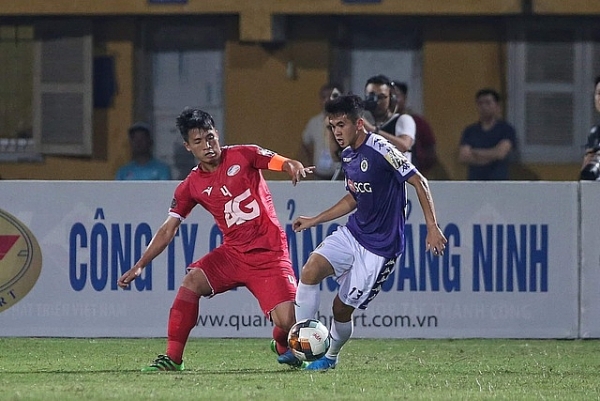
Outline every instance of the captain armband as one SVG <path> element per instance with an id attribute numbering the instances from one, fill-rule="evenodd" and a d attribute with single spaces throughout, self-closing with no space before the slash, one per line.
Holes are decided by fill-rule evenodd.
<path id="1" fill-rule="evenodd" d="M 287 158 L 279 155 L 274 155 L 271 159 L 268 164 L 268 169 L 272 171 L 283 171 L 283 164 L 290 159 Z"/>

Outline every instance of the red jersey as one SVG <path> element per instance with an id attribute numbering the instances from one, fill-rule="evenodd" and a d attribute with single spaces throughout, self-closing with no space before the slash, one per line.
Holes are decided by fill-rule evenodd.
<path id="1" fill-rule="evenodd" d="M 213 216 L 218 227 L 224 235 L 224 244 L 235 247 L 240 253 L 256 249 L 275 250 L 288 249 L 285 234 L 278 220 L 272 200 L 272 196 L 260 170 L 268 168 L 269 162 L 275 153 L 255 145 L 222 146 L 221 163 L 214 172 L 205 172 L 196 166 L 176 189 L 169 213 L 172 216 L 185 219 L 196 204 L 200 204 Z"/>

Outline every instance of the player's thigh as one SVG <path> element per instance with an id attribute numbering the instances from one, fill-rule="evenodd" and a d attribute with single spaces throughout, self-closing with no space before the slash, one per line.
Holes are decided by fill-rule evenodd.
<path id="1" fill-rule="evenodd" d="M 263 312 L 268 315 L 279 305 L 286 302 L 294 302 L 296 293 L 296 279 L 290 261 L 285 259 L 276 259 L 267 263 L 255 263 L 248 271 L 248 273 L 244 280 L 244 284 L 257 300 Z"/>
<path id="2" fill-rule="evenodd" d="M 193 268 L 188 271 L 183 280 L 182 285 L 187 288 L 190 289 L 201 296 L 210 296 L 213 294 L 213 290 L 203 270 L 199 268 Z"/>
<path id="3" fill-rule="evenodd" d="M 355 259 L 352 268 L 345 274 L 337 279 L 339 285 L 338 296 L 343 303 L 356 309 L 366 309 L 370 301 L 374 299 L 381 290 L 381 286 L 387 279 L 394 269 L 396 260 L 376 255 L 369 251 L 363 248 L 362 251 L 355 254 Z"/>
<path id="4" fill-rule="evenodd" d="M 300 281 L 305 284 L 310 285 L 318 284 L 325 278 L 334 274 L 333 267 L 327 258 L 320 254 L 315 252 L 312 252 L 302 269 Z"/>
<path id="5" fill-rule="evenodd" d="M 244 285 L 238 276 L 239 271 L 238 267 L 239 263 L 232 255 L 232 251 L 223 245 L 211 251 L 198 260 L 192 263 L 187 269 L 191 272 L 198 270 L 202 272 L 210 289 L 209 294 L 204 293 L 201 295 L 212 296 L 222 293 L 242 285 Z"/>
<path id="6" fill-rule="evenodd" d="M 357 242 L 345 226 L 341 226 L 324 239 L 311 254 L 307 263 L 301 272 L 302 282 L 306 284 L 316 284 L 326 277 L 332 275 L 337 279 L 343 276 L 352 268 L 357 248 Z M 306 278 L 320 279 L 317 281 L 309 283 L 303 279 Z"/>
<path id="7" fill-rule="evenodd" d="M 292 327 L 295 322 L 295 306 L 294 302 L 290 301 L 286 301 L 278 304 L 275 308 L 270 311 L 270 317 L 274 324 L 284 330 L 288 331 Z"/>

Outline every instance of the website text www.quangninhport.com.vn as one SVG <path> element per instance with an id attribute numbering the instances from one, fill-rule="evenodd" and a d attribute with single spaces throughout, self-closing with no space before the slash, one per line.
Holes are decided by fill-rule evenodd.
<path id="1" fill-rule="evenodd" d="M 359 326 L 377 328 L 433 328 L 438 327 L 438 317 L 434 315 L 412 316 L 404 315 L 377 314 L 372 316 L 368 316 L 364 313 L 356 313 L 353 317 L 355 327 Z M 262 315 L 242 314 L 224 315 L 225 314 L 215 315 L 208 314 L 199 316 L 197 326 L 208 327 L 232 327 L 238 330 L 250 327 L 261 327 L 272 326 L 272 322 L 266 317 Z M 318 314 L 317 318 L 328 327 L 333 319 L 333 316 Z"/>

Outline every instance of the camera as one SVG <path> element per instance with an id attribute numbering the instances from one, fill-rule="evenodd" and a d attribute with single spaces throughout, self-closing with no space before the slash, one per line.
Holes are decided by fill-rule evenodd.
<path id="1" fill-rule="evenodd" d="M 330 95 L 329 100 L 333 100 L 342 95 L 341 90 L 336 87 L 335 89 L 334 87 Z"/>
<path id="2" fill-rule="evenodd" d="M 365 110 L 372 112 L 373 111 L 377 108 L 377 106 L 379 99 L 378 94 L 374 93 L 375 92 L 370 92 L 365 96 L 364 103 Z"/>
<path id="3" fill-rule="evenodd" d="M 587 141 L 586 148 L 586 154 L 593 154 L 591 159 L 583 168 L 580 173 L 580 180 L 586 180 L 595 181 L 600 179 L 600 131 L 599 126 L 594 126 L 592 129 Z"/>
<path id="4" fill-rule="evenodd" d="M 580 175 L 580 180 L 586 180 L 595 181 L 600 178 L 600 147 L 592 149 L 594 150 L 589 152 L 593 152 L 595 154 L 586 166 L 581 170 Z"/>

